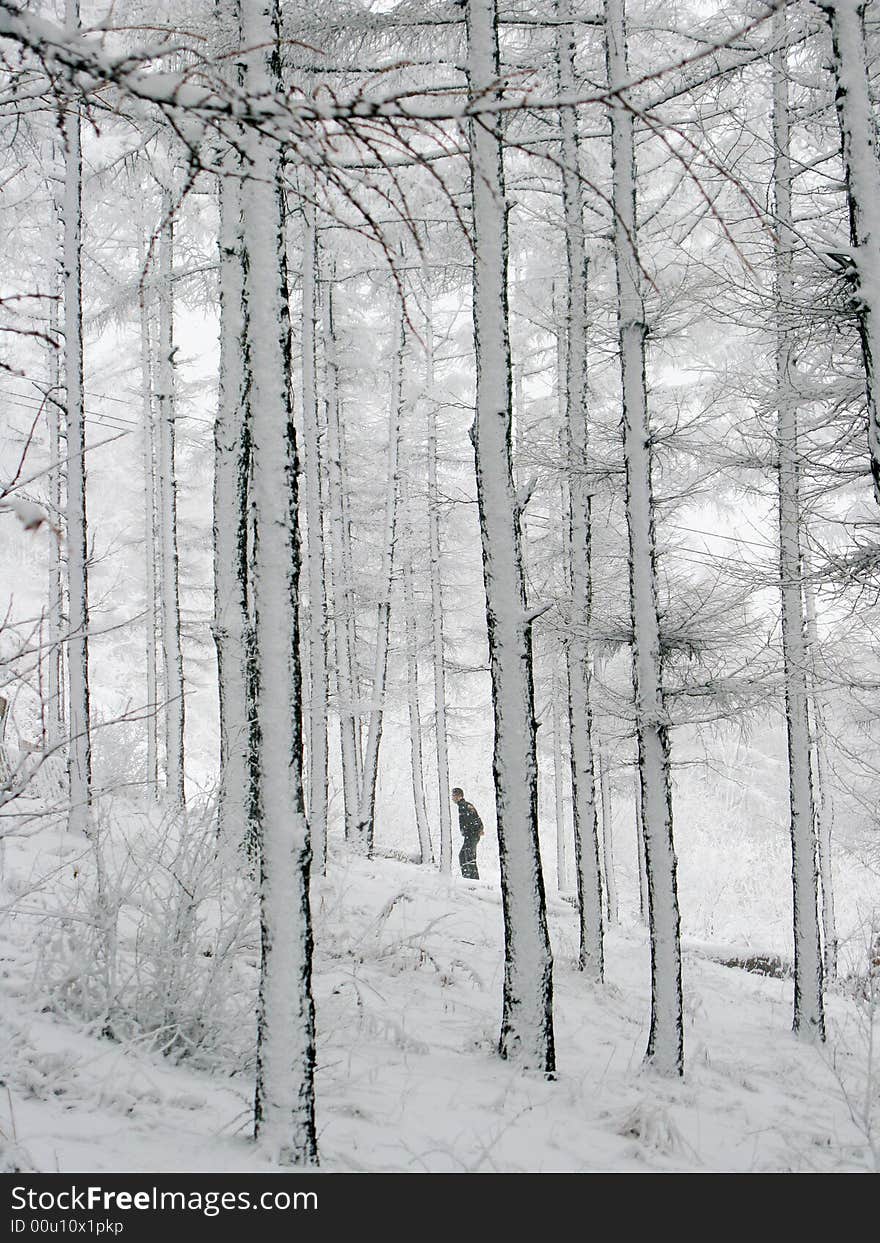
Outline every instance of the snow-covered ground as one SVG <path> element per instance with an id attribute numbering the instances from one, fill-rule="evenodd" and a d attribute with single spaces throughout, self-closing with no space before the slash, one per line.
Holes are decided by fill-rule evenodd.
<path id="1" fill-rule="evenodd" d="M 502 915 L 497 880 L 466 881 L 395 859 L 364 861 L 338 847 L 331 852 L 329 874 L 312 885 L 317 944 L 314 981 L 318 1021 L 318 1127 L 323 1168 L 346 1171 L 857 1171 L 880 1165 L 880 1084 L 868 1065 L 870 1006 L 842 989 L 828 996 L 829 1039 L 826 1048 L 805 1047 L 791 1035 L 792 983 L 718 965 L 704 955 L 727 947 L 684 944 L 687 1072 L 682 1082 L 665 1080 L 641 1068 L 650 1004 L 647 935 L 638 924 L 612 929 L 607 940 L 607 985 L 590 987 L 575 970 L 576 918 L 571 903 L 551 895 L 548 907 L 555 959 L 555 1023 L 558 1075 L 552 1083 L 518 1073 L 495 1056 L 502 980 Z M 215 987 L 209 1010 L 217 1030 L 205 1045 L 171 1044 L 176 1056 L 161 1056 L 170 1027 L 129 1016 L 110 1040 L 88 1016 L 89 981 L 79 976 L 91 929 L 88 845 L 47 828 L 5 841 L 2 876 L 0 1064 L 3 1068 L 0 1120 L 8 1168 L 70 1172 L 260 1171 L 270 1169 L 249 1140 L 253 1069 L 249 1026 L 257 964 L 252 922 L 219 910 L 216 888 L 192 889 L 181 850 L 167 868 L 153 838 L 133 834 L 108 852 L 107 890 L 119 896 L 115 975 L 120 997 L 173 986 L 155 979 L 162 930 L 175 922 L 155 882 L 148 892 L 137 879 L 139 862 L 150 856 L 177 887 L 194 893 L 189 932 L 179 938 L 180 958 L 194 957 L 189 989 Z M 245 906 L 249 881 L 238 878 Z M 223 997 L 216 987 L 222 959 Z"/>

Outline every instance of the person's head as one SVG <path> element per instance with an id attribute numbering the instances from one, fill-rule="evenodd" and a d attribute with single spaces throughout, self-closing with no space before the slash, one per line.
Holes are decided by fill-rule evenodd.
<path id="1" fill-rule="evenodd" d="M 456 804 L 460 802 L 464 799 L 464 794 L 462 788 L 456 787 L 452 789 L 452 799 Z"/>

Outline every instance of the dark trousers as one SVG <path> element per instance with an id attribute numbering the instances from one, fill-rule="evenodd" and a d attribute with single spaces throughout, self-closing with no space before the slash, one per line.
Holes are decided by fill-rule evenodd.
<path id="1" fill-rule="evenodd" d="M 479 840 L 479 835 L 465 835 L 459 858 L 462 876 L 468 879 L 479 879 L 479 875 L 476 860 L 477 845 Z"/>

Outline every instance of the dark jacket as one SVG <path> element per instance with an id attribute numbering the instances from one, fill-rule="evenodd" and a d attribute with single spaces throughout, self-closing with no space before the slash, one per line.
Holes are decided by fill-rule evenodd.
<path id="1" fill-rule="evenodd" d="M 484 831 L 481 819 L 475 807 L 470 803 L 463 799 L 458 802 L 459 822 L 461 832 L 464 837 L 480 837 Z"/>

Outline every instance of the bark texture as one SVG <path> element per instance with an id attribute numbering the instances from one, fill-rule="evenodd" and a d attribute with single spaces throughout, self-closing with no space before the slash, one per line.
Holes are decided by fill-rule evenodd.
<path id="1" fill-rule="evenodd" d="M 673 834 L 667 715 L 663 700 L 651 462 L 651 446 L 645 368 L 646 326 L 637 241 L 634 135 L 634 116 L 625 97 L 611 100 L 613 208 L 618 289 L 618 322 L 621 362 L 624 445 L 633 651 L 633 671 L 641 820 L 650 931 L 652 990 L 651 1022 L 646 1060 L 664 1074 L 683 1074 L 683 1029 L 681 976 L 680 929 Z M 608 84 L 615 91 L 628 81 L 625 14 L 622 0 L 605 0 L 605 16 Z"/>
<path id="2" fill-rule="evenodd" d="M 302 714 L 298 630 L 300 555 L 297 515 L 297 443 L 293 424 L 290 384 L 290 328 L 287 294 L 280 150 L 254 133 L 247 144 L 252 174 L 243 187 L 243 230 L 246 255 L 249 343 L 252 373 L 253 488 L 256 531 L 254 558 L 255 667 L 260 748 L 259 766 L 261 969 L 258 1003 L 258 1034 L 255 1133 L 262 1146 L 283 1165 L 302 1166 L 317 1162 L 314 1106 L 315 1022 L 311 983 L 313 945 L 308 887 L 311 853 L 303 796 Z M 246 85 L 256 95 L 281 89 L 279 0 L 241 0 L 241 43 L 248 50 Z"/>
<path id="3" fill-rule="evenodd" d="M 534 1071 L 555 1071 L 552 1007 L 552 961 L 546 919 L 544 886 L 538 842 L 537 769 L 531 629 L 523 575 L 519 509 L 511 470 L 511 377 L 507 292 L 507 227 L 501 138 L 490 117 L 471 122 L 470 144 L 475 252 L 473 310 L 476 357 L 476 415 L 472 431 L 475 453 L 495 731 L 493 760 L 505 935 L 505 972 L 499 1053 Z M 468 0 L 467 15 L 469 89 L 472 96 L 490 93 L 499 76 L 496 0 Z"/>

